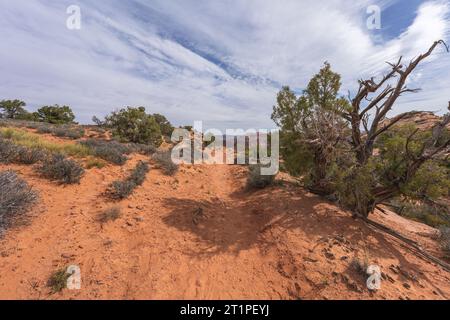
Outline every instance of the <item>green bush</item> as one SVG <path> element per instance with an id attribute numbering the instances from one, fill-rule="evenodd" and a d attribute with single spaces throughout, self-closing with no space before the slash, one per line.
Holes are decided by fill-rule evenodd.
<path id="1" fill-rule="evenodd" d="M 27 112 L 24 107 L 26 106 L 26 102 L 19 100 L 4 100 L 0 101 L 0 110 L 3 110 L 2 116 L 5 118 L 11 119 L 15 119 L 20 118 L 20 116 L 25 114 Z"/>
<path id="2" fill-rule="evenodd" d="M 32 188 L 13 171 L 0 172 L 0 235 L 3 230 L 12 225 L 17 218 L 25 213 L 32 203 L 34 203 L 37 198 L 37 193 L 32 190 Z"/>
<path id="3" fill-rule="evenodd" d="M 105 126 L 111 129 L 114 137 L 124 142 L 129 142 L 145 144 L 151 144 L 157 147 L 161 145 L 162 141 L 162 135 L 161 130 L 157 122 L 153 116 L 146 114 L 144 107 L 135 108 L 127 107 L 111 114 L 105 118 Z"/>
<path id="4" fill-rule="evenodd" d="M 50 287 L 53 294 L 56 293 L 60 292 L 67 287 L 67 282 L 71 275 L 67 273 L 66 269 L 62 269 L 55 271 L 50 277 L 47 282 L 47 286 Z"/>
<path id="5" fill-rule="evenodd" d="M 56 154 L 49 157 L 38 167 L 38 171 L 46 178 L 59 181 L 64 184 L 70 184 L 79 183 L 84 173 L 84 169 L 75 161 L 66 158 L 60 154 Z"/>
<path id="6" fill-rule="evenodd" d="M 161 134 L 170 138 L 174 129 L 174 128 L 172 125 L 164 115 L 158 114 L 153 114 L 154 119 L 155 119 L 158 124 L 160 128 Z"/>
<path id="7" fill-rule="evenodd" d="M 61 106 L 57 105 L 51 106 L 44 106 L 37 110 L 37 117 L 40 121 L 53 124 L 62 124 L 73 123 L 75 117 L 73 112 L 69 106 Z"/>

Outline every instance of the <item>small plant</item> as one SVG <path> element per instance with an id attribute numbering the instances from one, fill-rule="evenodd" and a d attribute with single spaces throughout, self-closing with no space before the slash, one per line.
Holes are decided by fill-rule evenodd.
<path id="1" fill-rule="evenodd" d="M 56 271 L 50 276 L 50 277 L 47 282 L 47 286 L 51 288 L 51 292 L 54 294 L 55 293 L 61 292 L 63 289 L 67 287 L 67 282 L 69 278 L 71 275 L 67 273 L 66 269 L 61 269 Z"/>
<path id="2" fill-rule="evenodd" d="M 17 154 L 17 147 L 12 143 L 8 141 L 1 138 L 0 139 L 0 163 L 13 163 L 14 160 Z"/>
<path id="3" fill-rule="evenodd" d="M 106 163 L 102 160 L 95 158 L 89 158 L 86 162 L 86 169 L 90 169 L 95 168 L 101 169 L 105 167 L 106 165 Z"/>
<path id="4" fill-rule="evenodd" d="M 123 181 L 115 181 L 110 185 L 108 189 L 107 194 L 113 199 L 119 200 L 124 199 L 131 195 L 135 188 L 139 186 L 144 182 L 146 174 L 149 170 L 149 164 L 141 161 L 137 165 L 132 172 L 129 177 L 128 177 Z"/>
<path id="5" fill-rule="evenodd" d="M 52 135 L 62 138 L 67 138 L 75 140 L 83 137 L 85 133 L 84 129 L 78 128 L 71 126 L 65 125 L 61 125 L 63 126 L 56 127 L 51 131 Z"/>
<path id="6" fill-rule="evenodd" d="M 261 172 L 262 165 L 258 164 L 260 165 L 250 165 L 249 168 L 249 174 L 247 182 L 247 186 L 251 188 L 255 188 L 262 189 L 267 187 L 273 185 L 275 180 L 275 176 L 273 175 L 262 175 Z"/>
<path id="7" fill-rule="evenodd" d="M 119 143 L 115 141 L 109 141 L 90 139 L 85 141 L 81 141 L 80 144 L 92 150 L 92 152 L 95 156 L 112 163 L 118 165 L 124 165 L 128 159 L 125 155 L 131 153 L 132 151 L 130 148 L 123 144 Z"/>
<path id="8" fill-rule="evenodd" d="M 35 148 L 29 148 L 21 146 L 17 146 L 17 151 L 16 157 L 14 162 L 20 164 L 30 165 L 35 164 L 45 159 L 47 155 L 43 150 Z"/>
<path id="9" fill-rule="evenodd" d="M 84 169 L 76 162 L 72 160 L 66 158 L 60 154 L 56 154 L 47 158 L 38 169 L 41 174 L 48 179 L 57 180 L 64 184 L 70 184 L 79 183 L 83 174 L 84 174 Z"/>
<path id="10" fill-rule="evenodd" d="M 129 143 L 128 145 L 133 151 L 134 152 L 150 156 L 157 152 L 157 148 L 156 148 L 152 145 L 141 144 L 133 143 Z"/>
<path id="11" fill-rule="evenodd" d="M 352 268 L 360 274 L 365 276 L 367 274 L 367 270 L 369 266 L 368 260 L 366 258 L 362 259 L 357 257 L 354 257 L 351 263 Z"/>
<path id="12" fill-rule="evenodd" d="M 111 207 L 105 210 L 98 215 L 97 220 L 102 223 L 106 223 L 110 221 L 114 221 L 118 219 L 121 215 L 121 211 L 120 207 L 116 206 L 112 207 Z"/>
<path id="13" fill-rule="evenodd" d="M 157 163 L 158 167 L 162 169 L 163 173 L 170 176 L 174 175 L 178 171 L 179 167 L 178 165 L 173 163 L 171 156 L 171 151 L 161 151 L 156 153 L 155 153 L 152 158 Z"/>
<path id="14" fill-rule="evenodd" d="M 27 183 L 27 182 L 18 177 L 18 175 L 13 171 L 0 172 L 0 232 L 12 224 L 18 216 L 23 215 L 26 210 L 37 199 L 37 195 Z"/>
<path id="15" fill-rule="evenodd" d="M 43 124 L 37 127 L 37 133 L 44 134 L 49 134 L 53 133 L 53 129 L 52 126 L 45 124 Z"/>

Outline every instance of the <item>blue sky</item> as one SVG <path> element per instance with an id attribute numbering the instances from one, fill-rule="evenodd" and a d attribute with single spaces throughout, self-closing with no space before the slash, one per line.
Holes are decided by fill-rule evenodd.
<path id="1" fill-rule="evenodd" d="M 88 124 L 93 115 L 102 116 L 122 106 L 145 106 L 148 111 L 165 114 L 176 125 L 192 125 L 194 120 L 203 120 L 206 127 L 227 128 L 273 128 L 270 116 L 277 94 L 282 85 L 288 85 L 300 92 L 310 78 L 327 60 L 343 78 L 342 94 L 355 90 L 359 78 L 381 74 L 386 68 L 385 62 L 402 55 L 409 59 L 426 50 L 434 41 L 442 38 L 450 43 L 450 4 L 448 0 L 429 1 L 409 0 L 358 1 L 342 0 L 319 1 L 315 0 L 134 0 L 126 1 L 114 0 L 80 1 L 70 0 L 0 0 L 0 99 L 20 98 L 27 102 L 30 109 L 49 104 L 68 104 L 74 108 L 78 121 Z M 401 98 L 393 113 L 416 109 L 444 112 L 450 97 L 450 56 L 441 47 L 411 78 L 409 87 L 422 87 L 422 92 Z M 66 28 L 66 8 L 74 3 L 81 7 L 82 29 L 73 31 Z M 381 30 L 368 30 L 366 7 L 376 4 L 382 8 Z"/>

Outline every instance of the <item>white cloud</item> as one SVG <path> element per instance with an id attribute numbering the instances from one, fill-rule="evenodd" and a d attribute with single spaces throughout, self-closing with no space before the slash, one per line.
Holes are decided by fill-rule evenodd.
<path id="1" fill-rule="evenodd" d="M 0 98 L 22 98 L 34 107 L 44 104 L 71 104 L 74 108 L 80 121 L 87 122 L 93 114 L 102 115 L 123 105 L 145 105 L 150 111 L 166 114 L 175 124 L 191 124 L 193 120 L 205 120 L 209 126 L 226 127 L 273 127 L 269 117 L 280 84 L 288 84 L 295 88 L 302 88 L 325 60 L 330 61 L 335 69 L 342 74 L 345 88 L 353 89 L 358 78 L 382 71 L 386 60 L 391 60 L 401 54 L 410 57 L 423 51 L 437 38 L 449 39 L 449 6 L 447 1 L 426 2 L 418 11 L 416 19 L 406 31 L 388 42 L 376 43 L 373 36 L 366 28 L 364 17 L 365 9 L 373 1 L 362 1 L 357 5 L 348 1 L 296 1 L 292 0 L 276 1 L 143 1 L 79 1 L 82 11 L 83 24 L 81 31 L 70 31 L 65 28 L 66 9 L 73 1 L 50 2 L 45 0 L 29 1 L 0 1 L 2 16 L 0 23 Z M 423 92 L 412 97 L 403 98 L 397 110 L 402 111 L 408 107 L 436 109 L 450 99 L 450 56 L 444 56 L 441 51 L 412 78 L 412 85 L 423 85 Z M 377 2 L 388 10 L 393 1 Z"/>

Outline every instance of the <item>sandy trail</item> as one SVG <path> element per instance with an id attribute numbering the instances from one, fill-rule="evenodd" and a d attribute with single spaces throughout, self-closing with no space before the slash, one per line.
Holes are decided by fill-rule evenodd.
<path id="1" fill-rule="evenodd" d="M 245 190 L 246 169 L 238 166 L 184 166 L 175 177 L 166 177 L 158 170 L 152 169 L 141 187 L 128 199 L 119 203 L 123 213 L 118 220 L 102 225 L 95 221 L 95 216 L 103 209 L 111 205 L 102 195 L 110 182 L 126 174 L 141 157 L 135 157 L 122 168 L 109 166 L 101 170 L 93 169 L 87 172 L 80 185 L 62 187 L 37 177 L 28 166 L 7 166 L 15 169 L 41 193 L 40 202 L 33 210 L 28 224 L 9 231 L 0 244 L 0 298 L 41 299 L 365 299 L 446 299 L 450 297 L 450 274 L 414 256 L 392 239 L 371 230 L 360 222 L 353 220 L 349 214 L 287 182 L 261 191 L 251 192 Z M 80 266 L 82 277 L 82 289 L 78 291 L 65 290 L 58 294 L 50 294 L 46 281 L 53 271 L 72 264 Z M 433 229 L 391 214 L 374 217 L 398 230 L 403 230 L 434 252 L 439 253 L 436 244 L 432 239 Z M 365 289 L 365 278 L 352 267 L 354 257 L 366 257 L 369 262 L 380 266 L 383 273 L 382 289 L 374 294 Z M 8 168 L 0 165 L 0 170 Z"/>

